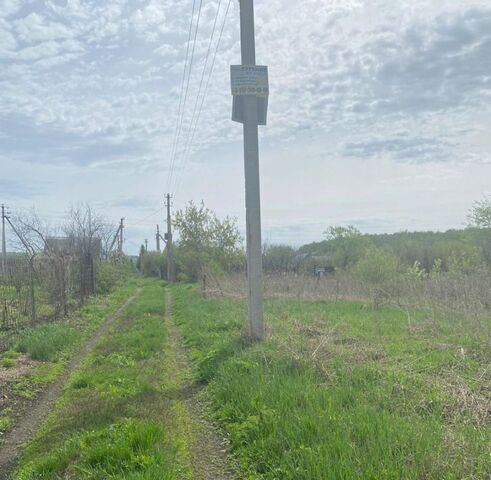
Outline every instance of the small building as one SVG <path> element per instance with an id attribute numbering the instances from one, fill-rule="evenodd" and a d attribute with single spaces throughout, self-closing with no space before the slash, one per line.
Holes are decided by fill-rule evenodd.
<path id="1" fill-rule="evenodd" d="M 307 253 L 303 254 L 299 254 L 295 256 L 292 262 L 293 267 L 296 272 L 309 272 L 318 277 L 335 273 L 335 268 L 331 257 L 326 255 L 319 255 Z"/>
<path id="2" fill-rule="evenodd" d="M 84 247 L 84 243 L 88 243 L 88 239 L 83 239 L 76 237 L 56 237 L 47 237 L 45 241 L 45 247 L 44 252 L 47 254 L 54 254 L 58 256 L 78 256 L 82 253 L 88 253 L 89 249 Z M 90 252 L 94 258 L 100 258 L 102 254 L 102 240 L 99 238 L 92 238 L 90 241 L 91 244 L 90 248 Z"/>

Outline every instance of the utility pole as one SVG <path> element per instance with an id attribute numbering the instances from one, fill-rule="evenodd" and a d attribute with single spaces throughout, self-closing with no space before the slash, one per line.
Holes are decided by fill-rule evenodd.
<path id="1" fill-rule="evenodd" d="M 244 147 L 246 216 L 247 260 L 248 292 L 248 316 L 250 324 L 251 337 L 260 341 L 264 336 L 263 311 L 262 247 L 261 238 L 260 174 L 259 167 L 258 126 L 259 122 L 259 98 L 254 95 L 242 95 L 243 116 L 242 121 L 243 125 Z M 256 65 L 254 17 L 254 0 L 239 0 L 240 6 L 241 54 L 243 66 L 251 67 Z"/>
<path id="2" fill-rule="evenodd" d="M 2 275 L 6 275 L 7 271 L 6 249 L 6 226 L 5 222 L 6 218 L 5 209 L 5 205 L 3 204 L 1 205 L 2 225 Z"/>
<path id="3" fill-rule="evenodd" d="M 122 253 L 123 251 L 123 238 L 124 222 L 124 218 L 121 218 L 120 223 L 119 232 L 118 245 L 118 249 L 119 253 Z"/>
<path id="4" fill-rule="evenodd" d="M 145 239 L 145 252 L 148 252 L 148 239 Z"/>
<path id="5" fill-rule="evenodd" d="M 157 225 L 156 240 L 156 246 L 157 252 L 161 253 L 159 252 L 161 251 L 160 244 L 160 236 L 159 225 Z"/>
<path id="6" fill-rule="evenodd" d="M 167 193 L 166 197 L 167 219 L 167 232 L 165 237 L 166 241 L 167 261 L 167 280 L 170 282 L 175 282 L 175 272 L 173 252 L 172 226 L 170 209 L 171 207 L 171 195 Z"/>

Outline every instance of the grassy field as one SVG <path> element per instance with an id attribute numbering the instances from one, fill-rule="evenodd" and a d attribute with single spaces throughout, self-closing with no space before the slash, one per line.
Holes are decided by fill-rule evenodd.
<path id="1" fill-rule="evenodd" d="M 0 353 L 0 367 L 11 369 L 22 368 L 26 361 L 33 362 L 28 370 L 13 381 L 0 384 L 2 395 L 2 408 L 0 412 L 0 446 L 2 442 L 2 436 L 15 424 L 15 417 L 21 416 L 23 411 L 29 407 L 29 402 L 61 373 L 69 360 L 80 347 L 136 288 L 135 280 L 131 279 L 114 290 L 111 294 L 92 298 L 85 306 L 72 313 L 69 317 L 46 324 L 40 324 L 28 328 L 17 334 L 10 349 Z"/>
<path id="2" fill-rule="evenodd" d="M 108 334 L 101 339 L 80 370 L 73 375 L 62 397 L 46 423 L 26 450 L 14 479 L 107 479 L 111 478 L 168 480 L 180 478 L 191 478 L 187 458 L 187 444 L 185 435 L 180 428 L 181 417 L 177 378 L 173 370 L 173 359 L 167 357 L 166 349 L 168 338 L 164 322 L 164 290 L 161 282 L 145 281 L 142 292 Z"/>
<path id="3" fill-rule="evenodd" d="M 193 286 L 177 286 L 173 289 L 175 317 L 192 352 L 198 377 L 204 383 L 215 415 L 230 435 L 234 451 L 241 464 L 242 478 L 272 480 L 381 479 L 488 479 L 491 471 L 490 386 L 491 382 L 489 337 L 470 329 L 463 320 L 456 318 L 436 325 L 422 312 L 411 312 L 411 323 L 404 312 L 389 308 L 374 310 L 359 302 L 310 302 L 287 300 L 267 301 L 265 317 L 268 328 L 268 340 L 260 344 L 250 344 L 247 339 L 244 302 L 227 299 L 203 299 Z"/>

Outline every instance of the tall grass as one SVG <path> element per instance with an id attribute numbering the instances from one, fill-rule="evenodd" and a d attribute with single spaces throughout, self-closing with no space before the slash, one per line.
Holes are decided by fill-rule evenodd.
<path id="1" fill-rule="evenodd" d="M 406 315 L 398 309 L 386 308 L 374 311 L 358 301 L 317 302 L 270 300 L 266 303 L 267 340 L 261 344 L 250 344 L 245 335 L 246 314 L 243 302 L 230 299 L 204 299 L 193 288 L 175 287 L 174 313 L 195 359 L 197 375 L 206 383 L 214 412 L 229 433 L 236 454 L 240 459 L 244 478 L 269 480 L 384 479 L 460 478 L 483 479 L 491 472 L 489 398 L 485 390 L 491 379 L 487 366 L 491 360 L 489 350 L 456 324 L 445 325 L 437 342 L 423 312 L 412 312 L 415 329 L 408 329 Z"/>
<path id="2" fill-rule="evenodd" d="M 77 330 L 61 323 L 55 323 L 51 324 L 46 324 L 35 327 L 24 333 L 16 344 L 15 349 L 20 352 L 29 354 L 32 359 L 43 361 L 52 361 L 56 359 L 59 354 L 70 347 L 79 340 L 81 334 Z"/>

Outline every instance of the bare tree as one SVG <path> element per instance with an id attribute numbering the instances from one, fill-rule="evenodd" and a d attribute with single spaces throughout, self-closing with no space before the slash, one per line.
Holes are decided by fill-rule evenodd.
<path id="1" fill-rule="evenodd" d="M 80 204 L 72 206 L 68 214 L 68 219 L 63 229 L 71 248 L 79 256 L 80 270 L 80 295 L 82 303 L 86 296 L 94 293 L 96 288 L 95 282 L 96 278 L 96 267 L 97 261 L 103 257 L 110 241 L 114 235 L 115 227 L 107 223 L 102 216 L 98 215 L 89 204 Z"/>

